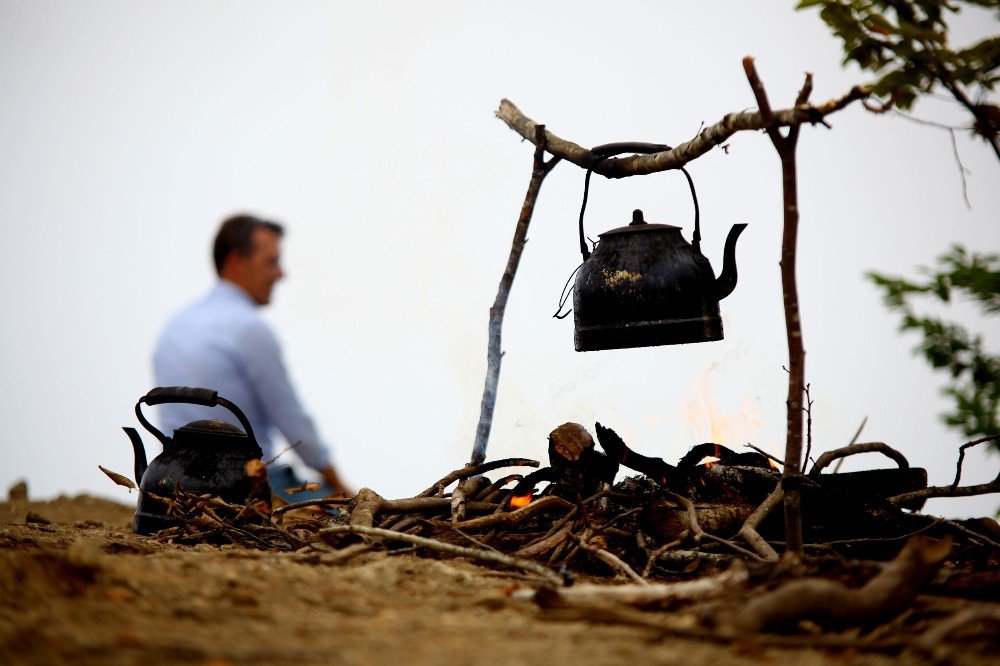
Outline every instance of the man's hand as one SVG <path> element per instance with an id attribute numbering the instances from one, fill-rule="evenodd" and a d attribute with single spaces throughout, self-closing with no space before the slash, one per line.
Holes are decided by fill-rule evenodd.
<path id="1" fill-rule="evenodd" d="M 334 496 L 352 497 L 357 494 L 356 491 L 348 487 L 340 478 L 334 467 L 330 465 L 320 471 L 326 482 L 335 492 Z"/>

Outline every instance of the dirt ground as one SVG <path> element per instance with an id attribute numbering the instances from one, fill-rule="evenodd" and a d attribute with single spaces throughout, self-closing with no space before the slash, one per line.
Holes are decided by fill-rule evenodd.
<path id="1" fill-rule="evenodd" d="M 902 657 L 844 650 L 785 649 L 751 644 L 676 638 L 652 629 L 574 621 L 547 621 L 533 603 L 509 597 L 517 577 L 461 561 L 366 552 L 340 564 L 309 562 L 296 554 L 252 551 L 231 547 L 166 545 L 131 533 L 132 507 L 86 496 L 39 502 L 20 500 L 0 503 L 0 664 L 201 664 L 208 666 L 247 664 L 389 664 L 393 666 L 431 664 L 675 664 L 689 666 L 729 664 L 793 663 L 806 665 L 904 663 Z M 991 662 L 981 655 L 959 655 L 954 663 L 983 664 Z"/>

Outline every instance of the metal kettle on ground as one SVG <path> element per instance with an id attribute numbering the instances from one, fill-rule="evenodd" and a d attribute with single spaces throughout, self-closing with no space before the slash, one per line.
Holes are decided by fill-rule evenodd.
<path id="1" fill-rule="evenodd" d="M 159 387 L 151 390 L 136 403 L 135 413 L 142 426 L 163 444 L 163 452 L 147 464 L 145 448 L 137 430 L 128 426 L 123 429 L 131 440 L 135 457 L 135 475 L 140 491 L 133 527 L 134 532 L 147 535 L 177 524 L 176 520 L 169 516 L 168 505 L 152 496 L 171 498 L 178 487 L 195 494 L 209 493 L 233 504 L 243 505 L 264 502 L 269 510 L 271 503 L 271 489 L 265 472 L 251 477 L 247 470 L 247 463 L 263 455 L 247 417 L 234 403 L 218 396 L 217 391 L 203 388 L 181 387 Z M 175 430 L 172 437 L 167 437 L 147 420 L 140 409 L 144 403 L 150 406 L 168 403 L 186 403 L 207 406 L 224 406 L 236 416 L 244 430 L 219 419 L 195 421 Z"/>
<path id="2" fill-rule="evenodd" d="M 724 339 L 718 303 L 733 291 L 737 282 L 735 251 L 737 239 L 747 225 L 743 223 L 732 225 L 725 244 L 722 273 L 717 279 L 710 263 L 700 250 L 700 224 L 697 197 L 690 175 L 681 168 L 689 183 L 695 210 L 695 226 L 691 244 L 684 239 L 679 226 L 646 223 L 641 210 L 635 210 L 630 224 L 603 232 L 592 253 L 587 246 L 583 223 L 591 174 L 594 165 L 616 154 L 671 150 L 669 146 L 621 142 L 592 149 L 599 157 L 587 171 L 579 224 L 581 252 L 584 260 L 574 282 L 575 346 L 577 351 L 628 348 L 713 341 Z"/>

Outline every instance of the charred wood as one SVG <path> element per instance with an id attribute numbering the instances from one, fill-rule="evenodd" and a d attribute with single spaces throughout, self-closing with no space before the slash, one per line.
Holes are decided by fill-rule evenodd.
<path id="1" fill-rule="evenodd" d="M 652 503 L 643 515 L 642 522 L 642 529 L 661 540 L 678 540 L 682 534 L 693 530 L 692 520 L 685 506 L 668 500 L 659 500 Z M 754 507 L 747 504 L 705 503 L 694 503 L 697 523 L 704 532 L 719 536 L 735 534 L 754 511 Z"/>
<path id="2" fill-rule="evenodd" d="M 596 450 L 593 438 L 583 426 L 577 423 L 565 423 L 551 432 L 548 439 L 549 443 L 548 449 L 550 465 L 553 472 L 554 494 L 570 500 L 594 494 L 601 482 L 612 483 L 618 470 L 618 462 Z"/>
<path id="3" fill-rule="evenodd" d="M 644 456 L 630 449 L 615 431 L 596 422 L 595 427 L 599 442 L 610 458 L 629 468 L 646 475 L 661 485 L 668 488 L 678 488 L 677 469 L 666 463 L 663 459 Z"/>

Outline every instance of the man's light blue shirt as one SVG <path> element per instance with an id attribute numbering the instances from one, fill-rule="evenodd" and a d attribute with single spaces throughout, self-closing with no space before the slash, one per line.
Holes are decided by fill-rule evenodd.
<path id="1" fill-rule="evenodd" d="M 242 409 L 250 421 L 266 460 L 274 457 L 273 429 L 277 429 L 289 443 L 299 443 L 293 451 L 310 467 L 320 471 L 331 463 L 328 450 L 320 440 L 315 425 L 302 406 L 288 376 L 277 340 L 270 326 L 259 314 L 259 307 L 247 292 L 227 280 L 221 280 L 206 296 L 178 313 L 169 321 L 156 346 L 153 362 L 157 386 L 189 386 L 213 389 Z M 177 428 L 195 420 L 215 418 L 239 425 L 238 420 L 226 408 L 169 403 L 156 407 L 159 422 L 168 436 Z"/>

